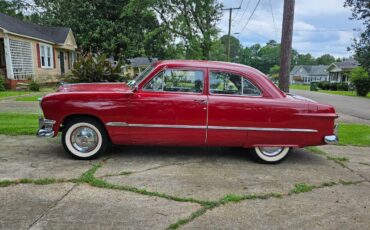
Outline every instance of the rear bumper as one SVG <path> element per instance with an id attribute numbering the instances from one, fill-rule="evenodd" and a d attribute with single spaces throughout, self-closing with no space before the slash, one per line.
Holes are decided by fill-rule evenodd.
<path id="1" fill-rule="evenodd" d="M 44 137 L 49 138 L 54 136 L 53 125 L 57 122 L 54 120 L 45 119 L 41 117 L 39 119 L 39 128 L 36 134 L 36 136 L 40 137 Z"/>
<path id="2" fill-rule="evenodd" d="M 324 137 L 324 140 L 326 144 L 337 144 L 339 142 L 338 133 L 338 124 L 335 124 L 334 129 L 333 135 L 329 135 Z"/>

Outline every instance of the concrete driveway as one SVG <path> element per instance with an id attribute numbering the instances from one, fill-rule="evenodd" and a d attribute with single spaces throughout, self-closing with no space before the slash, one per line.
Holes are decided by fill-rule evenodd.
<path id="1" fill-rule="evenodd" d="M 0 135 L 0 229 L 177 229 L 282 229 L 367 229 L 370 225 L 370 148 L 326 146 L 321 148 L 321 154 L 311 152 L 301 149 L 295 149 L 281 164 L 269 165 L 256 163 L 248 156 L 248 152 L 242 149 L 222 148 L 131 147 L 116 147 L 109 150 L 102 158 L 92 161 L 80 161 L 69 158 L 64 152 L 59 139 L 40 139 L 30 136 L 8 136 Z"/>
<path id="2" fill-rule="evenodd" d="M 338 113 L 341 115 L 345 122 L 363 123 L 370 124 L 370 99 L 358 97 L 345 96 L 329 94 L 324 93 L 307 91 L 303 90 L 291 90 L 291 93 L 297 94 L 314 100 L 323 103 L 333 105 Z"/>

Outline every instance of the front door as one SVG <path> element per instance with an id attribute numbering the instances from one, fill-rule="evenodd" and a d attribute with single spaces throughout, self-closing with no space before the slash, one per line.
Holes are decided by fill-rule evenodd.
<path id="1" fill-rule="evenodd" d="M 129 128 L 130 138 L 133 144 L 162 145 L 180 145 L 185 146 L 200 145 L 204 145 L 206 140 L 207 97 L 204 93 L 204 87 L 205 71 L 201 69 L 166 69 L 157 74 L 146 84 L 133 95 L 130 101 L 129 116 L 127 120 Z"/>
<path id="2" fill-rule="evenodd" d="M 60 52 L 60 64 L 61 74 L 63 75 L 65 73 L 64 58 L 64 52 Z"/>

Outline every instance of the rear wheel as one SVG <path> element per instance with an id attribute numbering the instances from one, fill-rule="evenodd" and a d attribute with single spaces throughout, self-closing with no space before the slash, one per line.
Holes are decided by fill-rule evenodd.
<path id="1" fill-rule="evenodd" d="M 108 138 L 105 129 L 101 123 L 93 119 L 89 118 L 77 118 L 71 120 L 65 125 L 62 136 L 62 143 L 65 150 L 73 157 L 79 159 L 92 159 L 97 157 L 105 151 L 107 147 L 108 143 Z"/>
<path id="2" fill-rule="evenodd" d="M 268 163 L 276 163 L 284 159 L 287 155 L 290 150 L 290 148 L 288 147 L 256 147 L 252 149 L 252 151 L 257 158 L 258 159 L 263 162 Z"/>

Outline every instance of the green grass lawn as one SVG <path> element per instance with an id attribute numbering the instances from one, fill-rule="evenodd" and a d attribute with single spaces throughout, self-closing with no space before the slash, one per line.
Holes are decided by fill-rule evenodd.
<path id="1" fill-rule="evenodd" d="M 55 91 L 55 89 L 53 88 L 47 87 L 49 88 L 46 87 L 42 88 L 41 88 L 39 92 L 29 91 L 8 91 L 10 90 L 4 91 L 0 91 L 0 99 L 5 99 L 8 97 L 12 97 L 17 96 L 16 101 L 38 101 L 38 99 L 48 93 Z"/>
<path id="2" fill-rule="evenodd" d="M 336 91 L 324 90 L 320 90 L 317 92 L 332 94 L 338 95 L 349 96 L 353 96 L 358 97 L 355 91 Z M 370 99 L 370 93 L 368 93 L 366 97 L 362 97 L 362 98 L 366 98 Z"/>
<path id="3" fill-rule="evenodd" d="M 30 114 L 8 113 L 0 113 L 0 134 L 11 135 L 35 135 L 38 128 L 38 119 L 39 115 L 37 114 Z"/>
<path id="4" fill-rule="evenodd" d="M 307 90 L 310 90 L 310 85 L 293 85 L 295 84 L 289 86 L 290 89 Z"/>
<path id="5" fill-rule="evenodd" d="M 347 96 L 353 96 L 358 97 L 355 91 L 339 91 L 323 90 L 319 90 L 315 92 L 317 92 L 331 94 Z M 310 89 L 310 85 L 290 85 L 290 89 L 305 90 L 309 91 Z M 366 98 L 370 99 L 370 91 L 367 95 L 367 97 L 363 97 L 361 98 Z"/>
<path id="6" fill-rule="evenodd" d="M 341 123 L 340 125 L 339 123 L 339 144 L 344 145 L 365 146 L 370 146 L 370 125 L 352 124 Z"/>
<path id="7" fill-rule="evenodd" d="M 38 127 L 38 117 L 41 115 L 35 114 L 30 114 L 8 113 L 0 113 L 0 134 L 11 135 L 34 135 Z M 341 123 L 339 127 L 339 144 L 343 145 L 366 146 L 370 146 L 370 125 L 352 124 Z"/>
<path id="8" fill-rule="evenodd" d="M 33 92 L 25 91 L 0 91 L 0 99 L 7 98 L 5 97 L 19 96 L 32 93 Z"/>
<path id="9" fill-rule="evenodd" d="M 16 101 L 38 101 L 38 99 L 42 97 L 44 94 L 36 94 L 38 95 L 25 96 L 21 96 L 23 97 L 16 98 Z"/>

